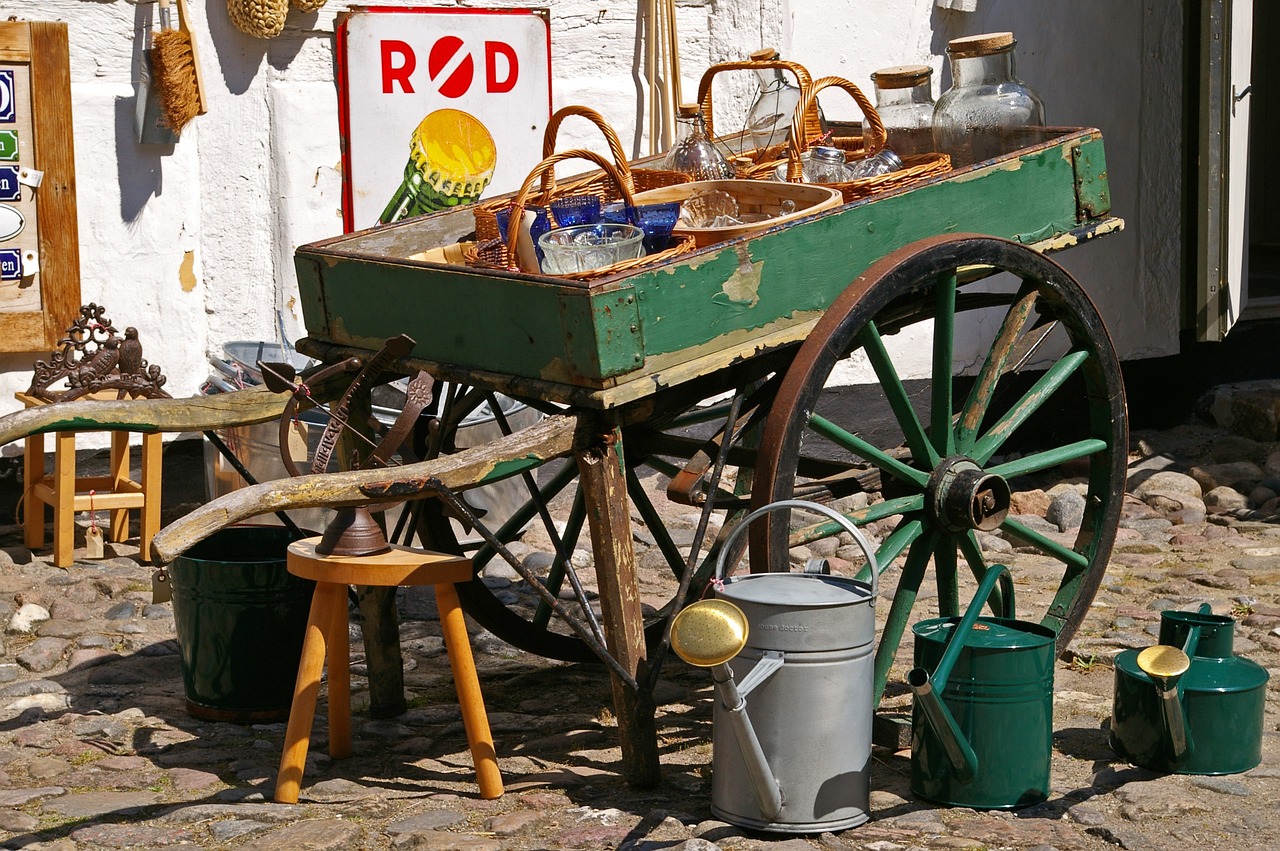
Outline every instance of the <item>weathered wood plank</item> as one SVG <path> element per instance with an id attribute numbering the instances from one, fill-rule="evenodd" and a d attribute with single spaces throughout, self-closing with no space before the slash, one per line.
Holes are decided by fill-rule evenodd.
<path id="1" fill-rule="evenodd" d="M 641 606 L 630 522 L 629 506 L 622 455 L 620 429 L 612 428 L 576 456 L 584 493 L 598 583 L 603 623 L 609 652 L 636 681 L 644 680 L 642 669 L 646 658 Z M 613 698 L 621 742 L 624 780 L 633 788 L 656 786 L 661 780 L 653 702 L 650 693 L 633 690 L 616 676 L 611 676 Z"/>
<path id="2" fill-rule="evenodd" d="M 161 530 L 152 543 L 153 561 L 166 564 L 204 538 L 225 527 L 264 513 L 306 507 L 336 507 L 401 500 L 405 496 L 388 489 L 371 496 L 360 489 L 396 480 L 437 478 L 451 489 L 464 489 L 522 472 L 573 452 L 576 418 L 568 416 L 555 416 L 494 442 L 434 460 L 388 469 L 377 469 L 304 476 L 269 482 L 237 490 L 206 504 Z"/>

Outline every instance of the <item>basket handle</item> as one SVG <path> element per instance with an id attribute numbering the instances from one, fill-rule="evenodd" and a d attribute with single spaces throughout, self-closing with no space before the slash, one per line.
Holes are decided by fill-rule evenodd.
<path id="1" fill-rule="evenodd" d="M 601 114 L 590 107 L 579 105 L 570 105 L 557 110 L 551 117 L 544 132 L 542 157 L 545 159 L 555 155 L 555 145 L 559 127 L 566 118 L 573 116 L 583 117 L 595 125 L 602 132 L 617 170 L 625 182 L 626 188 L 634 193 L 635 188 L 627 155 L 616 132 Z M 542 193 L 548 197 L 555 187 L 554 173 L 550 171 L 543 174 Z"/>
<path id="2" fill-rule="evenodd" d="M 715 64 L 708 68 L 701 78 L 698 91 L 698 100 L 708 135 L 714 137 L 712 90 L 713 78 L 720 72 L 740 70 L 759 70 L 772 68 L 789 71 L 796 77 L 800 90 L 805 93 L 812 84 L 812 78 L 806 68 L 798 63 L 779 59 L 771 60 L 742 60 Z M 805 123 L 815 139 L 820 133 L 820 123 L 817 110 L 816 102 L 812 102 L 805 116 Z"/>
<path id="3" fill-rule="evenodd" d="M 528 175 L 511 202 L 507 241 L 507 267 L 509 271 L 518 271 L 516 244 L 524 211 L 535 185 L 540 183 L 549 173 L 553 178 L 555 165 L 566 160 L 583 159 L 593 162 L 609 177 L 618 188 L 625 206 L 629 208 L 635 206 L 634 193 L 618 168 L 601 154 L 586 149 L 572 149 L 545 157 Z"/>
<path id="4" fill-rule="evenodd" d="M 841 77 L 827 76 L 815 81 L 809 88 L 803 89 L 788 139 L 788 150 L 787 181 L 800 182 L 803 176 L 800 154 L 812 146 L 817 139 L 807 133 L 807 121 L 804 113 L 816 103 L 817 94 L 825 88 L 836 87 L 844 90 L 852 96 L 857 103 L 864 117 L 863 137 L 865 155 L 874 154 L 884 147 L 887 136 L 883 123 L 873 105 L 855 84 Z"/>

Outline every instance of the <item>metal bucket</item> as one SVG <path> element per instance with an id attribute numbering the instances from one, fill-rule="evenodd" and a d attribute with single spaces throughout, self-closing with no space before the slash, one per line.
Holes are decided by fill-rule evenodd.
<path id="1" fill-rule="evenodd" d="M 976 769 L 970 778 L 955 766 L 953 738 L 938 730 L 918 692 L 913 712 L 911 790 L 918 797 L 944 804 L 980 809 L 1013 809 L 1045 801 L 1049 793 L 1051 755 L 1055 632 L 1045 626 L 1011 618 L 976 617 L 987 596 L 981 591 L 965 618 L 934 618 L 913 626 L 915 671 L 937 671 L 951 641 L 964 641 L 939 688 L 943 703 L 955 722 L 953 729 L 971 747 Z M 1012 583 L 1008 584 L 1007 609 L 1012 614 Z"/>
<path id="2" fill-rule="evenodd" d="M 242 526 L 223 529 L 176 558 L 169 568 L 177 639 L 179 643 L 187 709 L 193 716 L 207 720 L 251 723 L 278 721 L 288 719 L 314 583 L 288 574 L 286 567 L 287 546 L 295 537 L 282 526 Z"/>
<path id="3" fill-rule="evenodd" d="M 821 574 L 760 573 L 728 578 L 715 596 L 738 605 L 750 625 L 746 647 L 729 663 L 742 695 L 751 694 L 746 714 L 772 776 L 781 792 L 782 807 L 774 817 L 762 811 L 752 772 L 721 702 L 715 705 L 713 736 L 712 810 L 717 817 L 734 824 L 764 831 L 792 833 L 836 831 L 858 826 L 869 818 L 876 580 L 875 555 L 859 531 L 842 516 L 822 506 L 799 501 L 773 503 L 749 515 L 734 530 L 723 549 L 716 576 L 723 575 L 723 553 L 730 552 L 734 539 L 758 516 L 778 508 L 798 507 L 823 513 L 842 523 L 862 546 L 871 564 L 872 583 Z"/>

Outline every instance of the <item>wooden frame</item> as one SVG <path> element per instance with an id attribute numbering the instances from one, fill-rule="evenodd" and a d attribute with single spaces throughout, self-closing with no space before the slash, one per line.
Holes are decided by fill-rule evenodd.
<path id="1" fill-rule="evenodd" d="M 43 172 L 43 178 L 38 190 L 23 187 L 23 193 L 35 192 L 39 271 L 22 281 L 22 285 L 39 287 L 39 309 L 0 312 L 0 352 L 48 351 L 54 348 L 76 316 L 80 305 L 78 237 L 71 103 L 68 32 L 66 23 L 0 21 L 0 66 L 26 65 L 29 73 L 31 139 L 21 139 L 18 166 Z"/>

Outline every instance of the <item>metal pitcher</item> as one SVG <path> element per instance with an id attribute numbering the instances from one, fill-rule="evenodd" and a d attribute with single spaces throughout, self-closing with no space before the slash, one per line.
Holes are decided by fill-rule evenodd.
<path id="1" fill-rule="evenodd" d="M 1014 592 L 1006 565 L 990 566 L 963 618 L 935 618 L 915 624 L 914 668 L 906 677 L 915 697 L 912 732 L 911 788 L 914 795 L 941 803 L 978 809 L 1012 809 L 1041 802 L 1048 797 L 1052 742 L 1052 710 L 1055 632 L 1041 625 L 1014 619 Z M 1000 582 L 1006 617 L 978 617 L 996 583 Z"/>
<path id="2" fill-rule="evenodd" d="M 1136 765 L 1158 771 L 1203 775 L 1240 773 L 1256 767 L 1261 760 L 1264 705 L 1269 674 L 1259 664 L 1233 654 L 1234 619 L 1211 614 L 1206 603 L 1197 612 L 1163 611 L 1158 645 L 1141 650 L 1125 650 L 1116 657 L 1110 745 L 1120 757 Z"/>
<path id="3" fill-rule="evenodd" d="M 849 531 L 865 554 L 870 567 L 871 583 L 819 573 L 759 572 L 718 581 L 716 598 L 693 603 L 677 616 L 672 628 L 672 647 L 688 663 L 712 669 L 717 695 L 713 721 L 712 811 L 719 819 L 762 831 L 796 833 L 836 831 L 860 825 L 869 818 L 875 615 L 878 569 L 873 549 L 855 525 L 825 505 L 785 499 L 749 513 L 727 538 L 714 571 L 717 581 L 724 575 L 726 557 L 738 537 L 755 518 L 781 508 L 801 508 L 828 516 Z"/>

